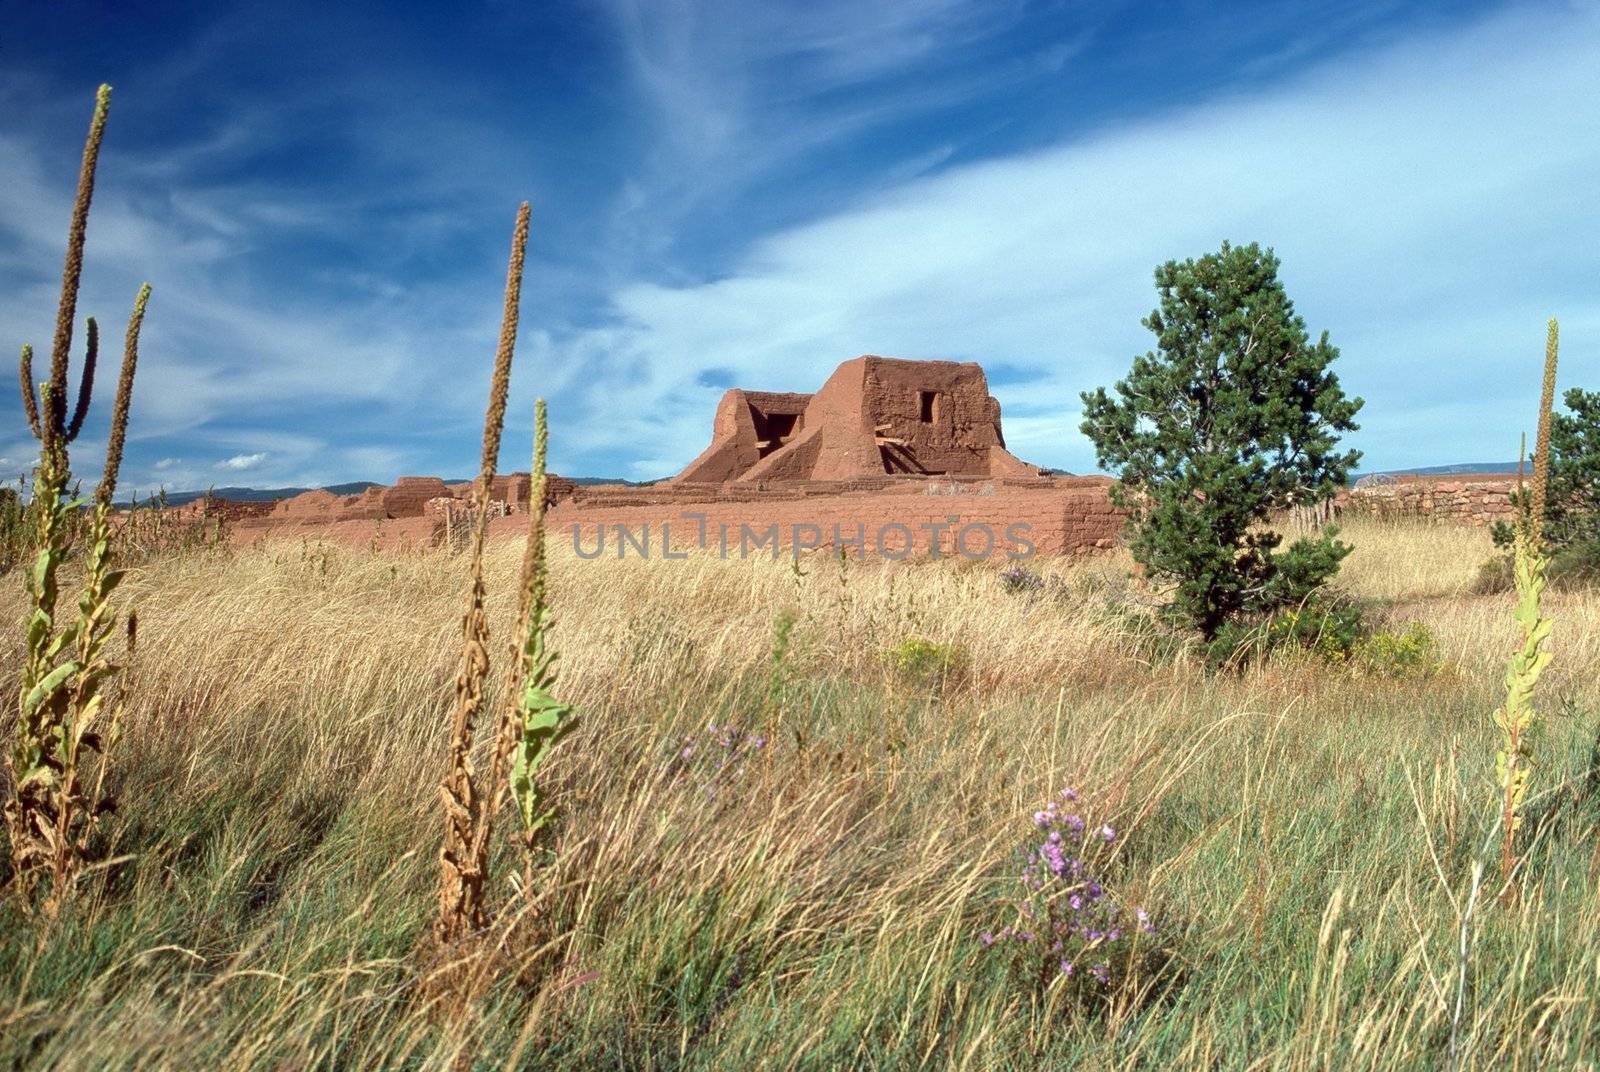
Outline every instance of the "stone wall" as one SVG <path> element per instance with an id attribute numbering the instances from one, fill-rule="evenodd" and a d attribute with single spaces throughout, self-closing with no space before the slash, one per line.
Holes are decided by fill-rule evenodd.
<path id="1" fill-rule="evenodd" d="M 1363 483 L 1340 495 L 1338 505 L 1343 513 L 1368 516 L 1426 518 L 1484 526 L 1496 520 L 1510 520 L 1514 512 L 1511 497 L 1516 487 L 1516 477 L 1495 476 L 1473 478 L 1401 478 Z"/>

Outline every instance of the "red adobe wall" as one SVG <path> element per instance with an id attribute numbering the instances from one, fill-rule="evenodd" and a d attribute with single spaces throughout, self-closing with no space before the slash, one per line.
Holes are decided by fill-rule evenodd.
<path id="1" fill-rule="evenodd" d="M 643 544 L 652 557 L 660 557 L 664 526 L 675 552 L 699 548 L 731 556 L 772 554 L 774 549 L 835 546 L 835 536 L 849 555 L 895 557 L 930 555 L 936 540 L 942 555 L 999 558 L 1086 552 L 1114 546 L 1125 517 L 1109 502 L 1108 481 L 1038 478 L 1028 481 L 937 482 L 917 479 L 894 481 L 890 486 L 850 490 L 848 483 L 824 487 L 821 481 L 795 493 L 773 488 L 747 496 L 671 494 L 641 488 L 635 497 L 616 493 L 587 498 L 581 494 L 554 507 L 546 520 L 553 539 L 573 541 L 583 555 L 617 557 L 619 525 L 631 534 L 623 556 L 640 556 Z M 767 535 L 776 526 L 776 540 Z"/>
<path id="2" fill-rule="evenodd" d="M 1038 476 L 1041 471 L 1005 451 L 998 403 L 989 393 L 982 367 L 973 362 L 917 361 L 867 355 L 842 363 L 814 395 L 765 393 L 730 389 L 718 403 L 711 445 L 671 481 L 677 483 L 833 481 L 891 474 L 974 476 Z"/>

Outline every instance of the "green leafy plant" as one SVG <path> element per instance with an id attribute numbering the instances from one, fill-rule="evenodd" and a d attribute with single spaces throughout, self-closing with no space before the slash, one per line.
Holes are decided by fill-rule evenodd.
<path id="1" fill-rule="evenodd" d="M 1411 622 L 1397 630 L 1380 630 L 1360 639 L 1351 651 L 1353 662 L 1365 672 L 1387 677 L 1428 677 L 1440 672 L 1444 666 L 1437 654 L 1437 641 L 1432 631 L 1423 623 Z"/>
<path id="2" fill-rule="evenodd" d="M 1301 603 L 1336 572 L 1349 547 L 1336 541 L 1332 528 L 1278 551 L 1282 537 L 1263 527 L 1273 512 L 1329 500 L 1343 486 L 1360 453 L 1338 450 L 1339 433 L 1351 431 L 1362 400 L 1347 398 L 1330 368 L 1338 353 L 1325 334 L 1313 343 L 1278 277 L 1278 258 L 1254 244 L 1237 248 L 1224 243 L 1220 252 L 1159 267 L 1154 273 L 1161 303 L 1142 323 L 1156 335 L 1158 350 L 1135 358 L 1130 374 L 1113 388 L 1084 394 L 1084 433 L 1095 443 L 1099 464 L 1118 472 L 1115 500 L 1130 511 L 1135 528 L 1129 549 L 1154 579 L 1174 584 L 1170 613 L 1212 641 L 1226 624 Z"/>
<path id="3" fill-rule="evenodd" d="M 530 517 L 523 564 L 518 629 L 520 642 L 510 708 L 501 733 L 512 753 L 507 786 L 521 823 L 524 858 L 524 890 L 531 890 L 533 856 L 537 837 L 552 816 L 536 778 L 539 768 L 553 746 L 576 726 L 575 710 L 554 697 L 556 654 L 549 641 L 553 620 L 547 597 L 547 568 L 544 554 L 548 428 L 545 401 L 538 399 L 535 414 L 535 448 L 532 466 Z"/>
<path id="4" fill-rule="evenodd" d="M 1368 617 L 1368 608 L 1360 602 L 1323 590 L 1296 607 L 1280 609 L 1256 624 L 1230 623 L 1204 649 L 1209 664 L 1217 668 L 1238 669 L 1276 653 L 1291 652 L 1306 654 L 1328 665 L 1366 674 L 1390 677 L 1427 677 L 1444 668 L 1437 656 L 1437 642 L 1430 628 L 1419 622 L 1410 622 L 1397 629 L 1373 629 Z"/>
<path id="5" fill-rule="evenodd" d="M 1506 699 L 1493 717 L 1501 736 L 1495 767 L 1500 794 L 1501 830 L 1501 871 L 1507 898 L 1515 898 L 1518 892 L 1516 839 L 1521 826 L 1533 763 L 1530 737 L 1538 722 L 1533 697 L 1537 682 L 1553 656 L 1545 647 L 1554 622 L 1543 616 L 1541 604 L 1549 561 L 1544 549 L 1543 524 L 1549 482 L 1551 415 L 1556 375 L 1559 337 L 1558 325 L 1555 319 L 1549 321 L 1533 478 L 1527 509 L 1518 526 L 1512 549 L 1517 600 L 1513 616 L 1521 632 L 1521 641 L 1508 660 L 1505 677 Z"/>
<path id="6" fill-rule="evenodd" d="M 1234 621 L 1225 623 L 1204 647 L 1207 662 L 1215 668 L 1239 669 L 1274 652 L 1289 650 L 1304 651 L 1334 665 L 1345 665 L 1351 662 L 1367 632 L 1364 610 L 1358 603 L 1318 591 L 1294 606 L 1282 608 L 1255 622 Z"/>
<path id="7" fill-rule="evenodd" d="M 937 689 L 962 679 L 969 668 L 970 659 L 965 649 L 955 644 L 941 644 L 919 636 L 910 636 L 885 651 L 883 657 L 885 664 L 902 680 L 919 689 Z"/>
<path id="8" fill-rule="evenodd" d="M 775 618 L 769 658 L 766 694 L 766 702 L 769 713 L 776 718 L 781 712 L 790 687 L 791 671 L 790 663 L 793 640 L 793 631 L 798 619 L 794 610 L 782 610 Z"/>
<path id="9" fill-rule="evenodd" d="M 46 885 L 45 909 L 52 914 L 69 895 L 90 850 L 89 838 L 99 819 L 114 803 L 103 793 L 109 733 L 105 733 L 111 685 L 121 667 L 112 661 L 108 644 L 118 620 L 110 601 L 124 574 L 115 568 L 111 509 L 125 441 L 140 332 L 150 294 L 149 284 L 141 286 L 129 321 L 102 476 L 95 493 L 83 552 L 84 580 L 75 618 L 63 621 L 59 614 L 60 570 L 80 540 L 85 502 L 68 492 L 73 485 L 68 448 L 81 431 L 90 406 L 98 348 L 97 322 L 88 320 L 86 353 L 77 398 L 68 417 L 67 377 L 85 234 L 99 149 L 109 108 L 110 87 L 101 85 L 84 153 L 69 235 L 50 374 L 34 400 L 31 347 L 23 346 L 20 368 L 25 414 L 41 449 L 31 505 L 34 558 L 25 578 L 30 607 L 15 737 L 6 762 L 14 796 L 3 807 L 15 879 L 26 896 Z M 130 649 L 134 625 L 129 617 Z"/>

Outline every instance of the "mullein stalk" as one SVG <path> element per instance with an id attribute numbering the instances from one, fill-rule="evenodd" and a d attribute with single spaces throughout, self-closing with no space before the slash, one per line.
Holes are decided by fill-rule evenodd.
<path id="1" fill-rule="evenodd" d="M 1513 543 L 1513 566 L 1517 601 L 1513 616 L 1521 631 L 1521 642 L 1508 661 L 1505 678 L 1506 699 L 1493 718 L 1501 733 L 1501 745 L 1496 756 L 1496 775 L 1500 793 L 1501 829 L 1501 870 L 1506 900 L 1514 900 L 1518 895 L 1516 838 L 1523 821 L 1522 811 L 1527 795 L 1532 766 L 1530 738 L 1538 718 L 1532 699 L 1537 681 L 1553 656 L 1545 647 L 1554 622 L 1542 615 L 1541 604 L 1549 561 L 1543 546 L 1542 530 L 1549 462 L 1549 437 L 1557 362 L 1558 326 L 1555 319 L 1549 321 L 1540 412 L 1534 458 L 1534 477 L 1526 515 L 1517 529 Z"/>
<path id="2" fill-rule="evenodd" d="M 468 608 L 463 620 L 463 649 L 458 673 L 446 775 L 440 791 L 445 813 L 445 835 L 440 854 L 439 912 L 434 924 L 434 939 L 442 946 L 451 946 L 488 923 L 483 891 L 487 875 L 488 841 L 493 815 L 480 790 L 471 756 L 476 721 L 484 703 L 484 686 L 489 670 L 489 632 L 484 607 L 486 592 L 482 574 L 491 493 L 502 432 L 516 333 L 529 220 L 529 205 L 523 202 L 517 215 L 506 286 L 501 330 L 485 419 L 480 469 L 475 490 Z"/>
<path id="3" fill-rule="evenodd" d="M 524 896 L 531 896 L 534 857 L 538 836 L 552 816 L 536 780 L 537 771 L 553 746 L 573 729 L 576 721 L 573 707 L 554 697 L 556 653 L 549 641 L 554 622 L 548 600 L 547 565 L 544 557 L 548 428 L 545 401 L 538 399 L 535 408 L 535 442 L 530 485 L 530 514 L 519 588 L 519 607 L 512 684 L 502 720 L 501 747 L 510 760 L 505 787 L 514 803 L 521 824 Z"/>
<path id="4" fill-rule="evenodd" d="M 78 664 L 61 656 L 75 645 L 74 625 L 57 630 L 58 572 L 69 551 L 69 513 L 78 507 L 64 497 L 69 474 L 62 469 L 63 453 L 46 447 L 36 471 L 32 507 L 35 519 L 35 558 L 24 578 L 31 609 L 27 625 L 26 646 L 15 735 L 6 762 L 13 795 L 3 807 L 16 883 L 27 897 L 55 858 L 54 836 L 59 821 L 57 731 L 65 718 L 71 678 L 78 671 Z M 50 383 L 40 385 L 41 410 L 48 416 L 54 403 Z"/>
<path id="5" fill-rule="evenodd" d="M 68 405 L 65 390 L 72 334 L 82 270 L 87 221 L 93 194 L 99 153 L 109 110 L 111 86 L 102 84 L 99 88 L 81 163 L 78 185 L 70 224 L 51 360 L 51 381 L 57 388 L 50 409 L 52 425 L 58 428 L 65 424 Z M 85 365 L 85 385 L 92 384 L 92 360 Z"/>
<path id="6" fill-rule="evenodd" d="M 50 884 L 44 909 L 53 914 L 70 893 L 89 850 L 89 837 L 100 815 L 112 806 L 101 793 L 106 771 L 103 736 L 97 728 L 106 707 L 107 687 L 121 669 L 108 658 L 107 642 L 117 620 L 109 600 L 123 575 L 112 567 L 113 553 L 109 516 L 124 444 L 141 327 L 151 288 L 142 286 L 130 320 L 108 450 L 85 550 L 85 582 L 75 619 L 57 627 L 58 574 L 81 531 L 82 500 L 67 497 L 71 478 L 69 447 L 81 431 L 90 407 L 98 349 L 98 326 L 90 319 L 79 392 L 69 420 L 67 394 L 68 357 L 81 273 L 86 227 L 100 145 L 109 108 L 110 86 L 101 86 L 87 139 L 69 233 L 50 375 L 33 397 L 32 347 L 22 347 L 20 367 L 25 416 L 41 447 L 31 510 L 36 520 L 35 557 L 26 579 L 30 605 L 16 734 L 6 757 L 13 795 L 3 806 L 17 887 L 28 897 L 43 880 Z M 92 791 L 84 792 L 83 775 L 88 752 L 102 752 Z"/>
<path id="7" fill-rule="evenodd" d="M 138 340 L 152 288 L 147 283 L 139 290 L 129 322 L 102 478 L 97 488 L 85 558 L 85 578 L 77 625 L 77 671 L 72 697 L 72 715 L 60 739 L 61 797 L 72 805 L 59 810 L 51 871 L 55 890 L 67 890 L 77 865 L 89 853 L 88 836 L 99 817 L 114 808 L 114 801 L 101 795 L 108 748 L 115 733 L 117 712 L 111 714 L 111 732 L 103 735 L 97 727 L 109 694 L 108 686 L 123 667 L 109 660 L 107 643 L 116 626 L 116 616 L 109 600 L 125 574 L 115 567 L 110 515 L 122 459 L 137 361 Z M 85 749 L 101 754 L 95 790 L 86 796 L 80 786 Z M 82 395 L 77 408 L 80 415 L 87 407 Z"/>

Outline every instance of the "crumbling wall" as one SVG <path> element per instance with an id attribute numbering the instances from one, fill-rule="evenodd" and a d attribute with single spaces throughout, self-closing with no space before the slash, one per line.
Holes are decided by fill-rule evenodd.
<path id="1" fill-rule="evenodd" d="M 400 477 L 395 486 L 373 490 L 378 491 L 377 500 L 383 516 L 388 519 L 422 516 L 429 500 L 449 493 L 442 479 L 434 477 L 413 477 Z"/>
<path id="2" fill-rule="evenodd" d="M 283 525 L 328 524 L 357 520 L 397 520 L 435 516 L 442 501 L 470 502 L 473 492 L 472 482 L 448 485 L 437 477 L 401 477 L 394 486 L 377 486 L 352 496 L 339 496 L 324 490 L 313 490 L 263 507 L 263 523 Z M 526 512 L 531 491 L 531 474 L 523 472 L 499 475 L 491 483 L 490 499 L 502 513 Z M 579 489 L 574 481 L 551 474 L 546 479 L 546 505 L 567 499 Z"/>
<path id="3" fill-rule="evenodd" d="M 842 363 L 814 395 L 729 390 L 718 404 L 711 445 L 672 480 L 677 483 L 753 482 L 766 483 L 806 480 L 847 480 L 870 475 L 1037 476 L 1041 472 L 1005 451 L 998 402 L 989 394 L 982 368 L 975 363 L 906 360 L 867 355 Z"/>
<path id="4" fill-rule="evenodd" d="M 1483 525 L 1499 520 L 1510 520 L 1516 512 L 1511 500 L 1517 484 L 1515 476 L 1475 478 L 1400 478 L 1362 483 L 1340 495 L 1340 508 L 1346 513 L 1379 517 L 1411 517 Z"/>
<path id="5" fill-rule="evenodd" d="M 799 393 L 761 392 L 734 388 L 727 391 L 719 402 L 714 416 L 712 444 L 673 479 L 686 482 L 715 483 L 738 479 L 765 458 L 793 440 L 802 430 L 806 410 L 813 396 Z"/>

